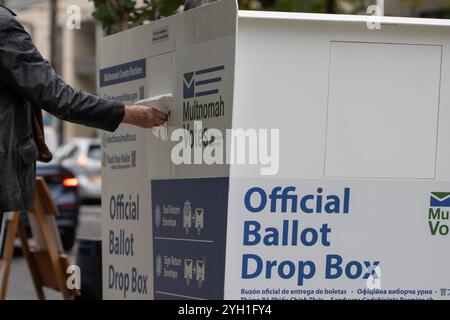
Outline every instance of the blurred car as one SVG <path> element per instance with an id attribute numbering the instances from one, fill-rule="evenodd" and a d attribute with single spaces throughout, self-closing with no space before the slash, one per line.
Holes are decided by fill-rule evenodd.
<path id="1" fill-rule="evenodd" d="M 37 176 L 43 177 L 46 182 L 52 197 L 59 211 L 59 214 L 56 218 L 57 225 L 59 230 L 63 247 L 65 251 L 69 251 L 74 245 L 76 237 L 76 232 L 79 220 L 79 215 L 78 180 L 71 172 L 57 163 L 53 161 L 49 164 L 39 163 L 38 161 L 36 169 Z M 27 226 L 27 221 L 24 222 Z"/>
<path id="2" fill-rule="evenodd" d="M 82 204 L 92 204 L 99 205 L 101 201 L 101 163 L 102 157 L 100 140 L 91 138 L 73 138 L 58 148 L 55 154 L 55 160 L 59 162 L 63 167 L 71 171 L 75 175 L 79 182 L 78 188 L 80 200 Z"/>

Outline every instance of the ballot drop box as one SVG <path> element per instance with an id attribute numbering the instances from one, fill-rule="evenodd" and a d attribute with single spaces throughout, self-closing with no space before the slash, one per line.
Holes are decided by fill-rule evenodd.
<path id="1" fill-rule="evenodd" d="M 146 130 L 122 124 L 114 133 L 100 132 L 102 144 L 102 227 L 103 293 L 105 299 L 450 299 L 450 245 L 449 224 L 450 188 L 450 23 L 443 20 L 308 14 L 238 11 L 236 2 L 224 0 L 103 38 L 98 49 L 98 88 L 100 96 L 127 104 L 152 97 L 167 96 L 169 119 L 165 126 Z"/>

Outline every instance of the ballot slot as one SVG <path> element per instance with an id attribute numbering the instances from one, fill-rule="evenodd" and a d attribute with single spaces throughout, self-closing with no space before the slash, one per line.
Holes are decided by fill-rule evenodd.
<path id="1" fill-rule="evenodd" d="M 175 103 L 174 104 L 175 96 L 173 88 L 174 86 L 174 53 L 170 52 L 160 55 L 148 58 L 148 66 L 149 74 L 146 93 L 148 98 L 142 101 L 143 104 L 168 114 L 168 120 L 164 125 L 154 128 L 146 130 L 147 173 L 149 178 L 168 178 L 173 177 L 174 170 L 170 156 L 173 144 L 170 140 L 171 134 L 175 127 L 173 115 Z"/>
<path id="2" fill-rule="evenodd" d="M 136 105 L 146 106 L 153 109 L 160 111 L 168 115 L 167 122 L 160 126 L 150 129 L 155 137 L 163 141 L 167 141 L 169 138 L 169 126 L 170 112 L 173 101 L 173 97 L 172 94 L 164 94 L 166 95 L 155 96 L 135 102 Z"/>
<path id="3" fill-rule="evenodd" d="M 164 54 L 148 58 L 147 61 L 149 76 L 147 80 L 147 88 L 146 93 L 147 97 L 136 102 L 136 104 L 141 104 L 163 112 L 168 115 L 168 122 L 162 126 L 147 130 L 147 144 L 169 140 L 170 134 L 174 127 L 172 118 L 170 116 L 173 110 L 174 102 L 173 88 L 174 84 L 173 73 L 174 65 L 174 55 L 172 51 Z"/>

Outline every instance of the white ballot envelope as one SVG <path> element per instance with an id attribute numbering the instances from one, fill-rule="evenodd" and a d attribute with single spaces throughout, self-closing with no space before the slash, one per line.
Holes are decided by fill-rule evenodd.
<path id="1" fill-rule="evenodd" d="M 173 98 L 172 94 L 166 94 L 164 95 L 154 96 L 141 100 L 135 102 L 134 104 L 138 105 L 147 106 L 165 113 L 169 115 L 170 115 L 170 111 L 173 99 Z"/>
<path id="2" fill-rule="evenodd" d="M 173 99 L 172 94 L 166 94 L 164 95 L 154 96 L 141 100 L 135 102 L 136 105 L 140 105 L 149 107 L 160 111 L 166 113 L 168 117 L 168 121 L 163 125 L 159 127 L 156 127 L 152 129 L 153 134 L 158 138 L 164 141 L 167 141 L 169 136 L 169 128 L 171 127 L 170 123 L 170 112 L 172 107 Z"/>

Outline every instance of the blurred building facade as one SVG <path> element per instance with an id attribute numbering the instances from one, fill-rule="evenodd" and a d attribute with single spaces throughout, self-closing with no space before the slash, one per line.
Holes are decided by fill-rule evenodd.
<path id="1" fill-rule="evenodd" d="M 91 15 L 94 7 L 92 2 L 87 0 L 57 0 L 57 9 L 56 48 L 55 60 L 52 64 L 59 74 L 63 75 L 66 82 L 75 87 L 92 93 L 96 93 L 96 68 L 95 64 L 97 31 L 99 31 L 94 20 Z M 31 35 L 35 44 L 45 58 L 50 58 L 50 34 L 51 30 L 50 21 L 50 3 L 46 0 L 7 0 L 3 3 L 17 13 L 19 20 Z M 62 131 L 63 141 L 75 136 L 88 137 L 93 137 L 97 134 L 96 130 L 75 124 L 64 122 Z M 81 24 L 79 29 L 71 29 L 65 26 L 72 13 L 67 11 L 70 6 L 77 6 L 80 10 Z M 46 118 L 46 122 L 54 126 L 56 132 L 59 132 L 59 122 L 52 118 Z"/>
<path id="2" fill-rule="evenodd" d="M 57 18 L 56 53 L 53 65 L 58 72 L 65 78 L 66 82 L 77 88 L 93 93 L 96 91 L 96 39 L 102 36 L 101 28 L 95 22 L 91 15 L 94 9 L 92 1 L 84 0 L 57 0 L 58 5 Z M 45 58 L 50 56 L 50 0 L 0 0 L 1 3 L 11 8 L 18 14 L 18 18 L 30 33 L 36 45 Z M 450 18 L 450 0 L 428 0 L 416 1 L 394 0 L 384 0 L 385 15 L 400 16 Z M 62 134 L 63 141 L 75 136 L 92 137 L 97 134 L 96 130 L 78 125 L 65 122 L 63 126 Z M 81 19 L 81 29 L 71 29 L 66 27 L 66 23 L 71 14 L 67 8 L 75 5 L 80 9 Z M 53 121 L 56 130 L 59 125 L 57 121 Z"/>

